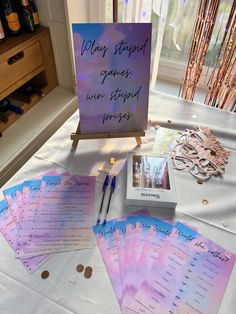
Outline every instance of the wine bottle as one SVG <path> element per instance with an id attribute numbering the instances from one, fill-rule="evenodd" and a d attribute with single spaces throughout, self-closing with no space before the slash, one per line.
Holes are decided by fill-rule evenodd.
<path id="1" fill-rule="evenodd" d="M 39 26 L 39 17 L 38 10 L 36 4 L 34 0 L 28 0 L 30 8 L 31 8 L 31 11 L 33 15 L 34 24 L 36 28 Z"/>
<path id="2" fill-rule="evenodd" d="M 19 90 L 21 93 L 27 96 L 32 96 L 34 94 L 39 95 L 37 96 L 44 97 L 45 95 L 45 94 L 40 88 L 34 87 L 34 86 L 30 84 L 25 84 L 27 85 L 22 86 Z"/>
<path id="3" fill-rule="evenodd" d="M 0 42 L 3 41 L 3 40 L 5 36 L 5 34 L 2 26 L 1 19 L 0 20 Z"/>
<path id="4" fill-rule="evenodd" d="M 14 91 L 12 94 L 11 92 L 11 97 L 23 102 L 29 104 L 31 103 L 31 99 L 30 96 L 24 94 L 18 90 Z"/>
<path id="5" fill-rule="evenodd" d="M 28 0 L 21 0 L 21 14 L 22 22 L 24 26 L 24 30 L 27 32 L 34 32 L 35 30 L 35 28 L 33 16 Z"/>
<path id="6" fill-rule="evenodd" d="M 20 33 L 20 24 L 18 14 L 14 3 L 13 0 L 0 0 L 1 4 L 0 10 L 2 14 L 2 19 L 3 27 L 5 27 L 6 34 L 9 36 L 16 35 Z"/>
<path id="7" fill-rule="evenodd" d="M 13 112 L 17 114 L 22 115 L 24 113 L 23 109 L 22 109 L 19 107 L 11 104 L 10 100 L 8 98 L 4 98 L 4 99 L 0 101 L 0 112 L 12 111 Z"/>

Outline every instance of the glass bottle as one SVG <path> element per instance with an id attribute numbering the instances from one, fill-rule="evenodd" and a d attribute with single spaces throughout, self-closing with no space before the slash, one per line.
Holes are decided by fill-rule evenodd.
<path id="1" fill-rule="evenodd" d="M 27 32 L 34 32 L 35 30 L 35 26 L 33 16 L 33 14 L 29 5 L 29 4 L 28 0 L 21 0 L 21 16 L 24 27 L 24 30 Z"/>
<path id="2" fill-rule="evenodd" d="M 19 18 L 14 2 L 11 0 L 1 0 L 1 5 L 0 10 L 2 15 L 2 19 L 3 25 L 5 28 L 6 33 L 9 37 L 10 36 L 16 35 L 20 33 L 20 23 Z"/>
<path id="3" fill-rule="evenodd" d="M 1 19 L 0 20 L 0 42 L 4 40 L 5 36 L 5 34 L 2 26 Z"/>
<path id="4" fill-rule="evenodd" d="M 36 4 L 34 0 L 28 0 L 30 8 L 31 8 L 31 10 L 33 17 L 35 27 L 36 29 L 39 25 L 39 17 L 38 10 Z"/>

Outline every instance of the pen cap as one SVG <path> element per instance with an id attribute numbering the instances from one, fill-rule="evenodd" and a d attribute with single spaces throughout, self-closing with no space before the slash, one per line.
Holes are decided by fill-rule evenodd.
<path id="1" fill-rule="evenodd" d="M 114 176 L 111 183 L 111 187 L 112 193 L 115 189 L 116 185 L 116 176 Z"/>
<path id="2" fill-rule="evenodd" d="M 109 176 L 107 175 L 103 184 L 102 192 L 103 190 L 103 193 L 108 185 L 109 181 Z"/>

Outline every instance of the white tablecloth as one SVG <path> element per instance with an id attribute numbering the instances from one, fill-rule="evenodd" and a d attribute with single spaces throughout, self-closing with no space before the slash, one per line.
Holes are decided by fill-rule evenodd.
<path id="1" fill-rule="evenodd" d="M 101 256 L 95 242 L 93 249 L 56 254 L 34 273 L 30 275 L 18 260 L 16 260 L 13 252 L 2 236 L 0 236 L 0 314 L 13 314 L 50 313 L 113 314 L 120 313 L 116 299 Z M 160 125 L 182 130 L 199 125 L 210 127 L 221 142 L 231 153 L 224 177 L 213 178 L 201 185 L 197 184 L 195 179 L 187 172 L 174 171 L 178 202 L 176 211 L 165 209 L 149 208 L 154 216 L 170 216 L 197 227 L 200 233 L 228 249 L 236 253 L 236 195 L 235 191 L 236 183 L 236 115 L 199 104 L 188 103 L 176 98 L 156 93 L 150 95 L 149 119 Z M 99 203 L 103 177 L 99 173 L 98 169 L 111 157 L 118 159 L 125 158 L 130 151 L 151 152 L 155 135 L 155 128 L 149 128 L 143 141 L 143 145 L 139 148 L 133 138 L 90 140 L 84 140 L 80 142 L 75 152 L 71 150 L 70 133 L 76 130 L 80 114 L 76 112 L 29 161 L 14 176 L 3 188 L 13 185 L 25 179 L 31 178 L 52 167 L 61 172 L 65 170 L 80 175 L 97 175 L 96 198 Z M 117 188 L 112 199 L 109 218 L 118 217 L 137 208 L 125 207 L 126 168 L 124 167 L 117 179 Z M 236 271 L 235 267 L 219 311 L 220 314 L 232 314 L 236 312 L 235 288 L 236 284 Z M 76 266 L 81 263 L 85 266 L 89 265 L 93 267 L 93 277 L 88 280 L 84 279 L 82 274 L 76 273 Z M 41 273 L 45 268 L 50 272 L 49 278 L 45 280 L 41 279 Z M 202 199 L 206 199 L 210 202 L 207 206 L 202 204 Z"/>

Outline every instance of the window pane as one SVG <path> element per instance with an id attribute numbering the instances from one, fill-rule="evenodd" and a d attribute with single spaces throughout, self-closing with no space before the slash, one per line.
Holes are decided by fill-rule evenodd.
<path id="1" fill-rule="evenodd" d="M 211 67 L 213 67 L 217 57 L 226 28 L 230 11 L 233 3 L 233 0 L 223 0 L 225 1 L 221 1 L 219 8 L 215 25 L 214 29 L 210 43 L 208 53 L 206 59 L 205 65 Z M 218 65 L 219 67 L 219 62 Z"/>
<path id="2" fill-rule="evenodd" d="M 169 0 L 169 7 L 166 25 L 163 41 L 161 56 L 162 58 L 181 63 L 187 63 L 188 59 L 189 50 L 191 45 L 192 34 L 194 26 L 196 13 L 198 4 L 198 1 L 194 0 L 182 1 L 186 4 L 183 7 L 184 11 L 183 12 L 182 22 L 181 22 L 179 31 L 177 37 L 177 43 L 182 51 L 178 50 L 175 45 L 173 40 L 173 36 L 174 28 L 169 24 L 174 23 L 176 17 L 177 11 L 178 1 L 174 0 Z M 153 27 L 157 23 L 153 21 L 154 23 Z"/>
<path id="3" fill-rule="evenodd" d="M 192 39 L 192 34 L 194 29 L 198 6 L 199 1 L 190 0 L 186 1 L 182 1 L 186 3 L 184 7 L 184 12 L 180 30 L 177 37 L 177 42 L 181 49 L 181 51 L 178 51 L 173 41 L 173 27 L 169 25 L 174 21 L 176 16 L 177 8 L 178 1 L 174 0 L 170 0 L 169 4 L 169 8 L 165 32 L 164 34 L 163 43 L 161 54 L 161 58 L 181 63 L 187 63 L 190 48 Z M 205 61 L 205 65 L 209 67 L 213 67 L 216 60 L 217 55 L 219 51 L 221 43 L 226 27 L 230 10 L 233 2 L 233 0 L 222 0 L 220 4 L 215 25 L 214 28 L 209 47 L 207 56 Z M 153 19 L 154 27 L 157 22 Z"/>

